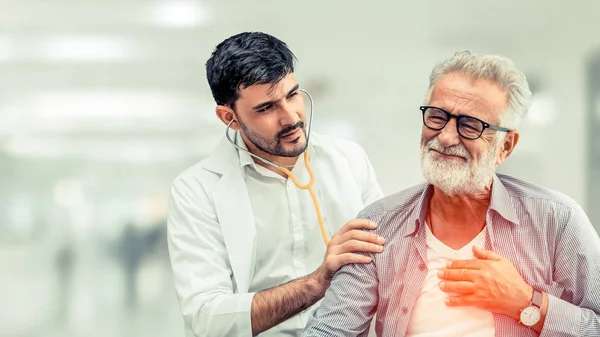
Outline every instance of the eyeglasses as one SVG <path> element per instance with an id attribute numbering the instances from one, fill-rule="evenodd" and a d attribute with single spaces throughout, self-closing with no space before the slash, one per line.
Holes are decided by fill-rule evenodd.
<path id="1" fill-rule="evenodd" d="M 456 118 L 457 122 L 456 125 L 458 134 L 463 137 L 470 140 L 478 139 L 483 133 L 485 129 L 488 129 L 505 132 L 513 131 L 510 129 L 498 126 L 492 125 L 474 117 L 463 115 L 454 115 L 440 108 L 429 106 L 421 106 L 420 109 L 423 114 L 423 123 L 427 128 L 438 131 L 443 129 L 447 124 L 451 118 Z"/>

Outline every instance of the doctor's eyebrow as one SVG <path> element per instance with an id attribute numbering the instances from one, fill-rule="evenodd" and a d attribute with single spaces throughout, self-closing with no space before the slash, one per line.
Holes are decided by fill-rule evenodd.
<path id="1" fill-rule="evenodd" d="M 259 110 L 265 107 L 270 105 L 274 105 L 277 101 L 278 100 L 270 100 L 272 101 L 267 101 L 259 104 L 253 107 L 252 110 Z M 292 93 L 296 92 L 299 88 L 299 84 L 296 84 L 295 86 L 290 89 L 286 95 L 286 97 L 289 97 Z"/>

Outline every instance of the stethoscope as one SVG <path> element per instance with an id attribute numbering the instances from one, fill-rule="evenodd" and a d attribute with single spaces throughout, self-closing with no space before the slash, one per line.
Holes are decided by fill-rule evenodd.
<path id="1" fill-rule="evenodd" d="M 309 98 L 310 104 L 310 115 L 306 135 L 306 143 L 304 151 L 304 162 L 310 178 L 309 182 L 306 184 L 301 184 L 288 168 L 261 157 L 239 146 L 235 141 L 231 139 L 229 132 L 231 125 L 234 121 L 233 119 L 228 123 L 225 132 L 226 136 L 230 143 L 234 145 L 239 150 L 244 151 L 253 157 L 277 168 L 286 174 L 294 183 L 300 189 L 308 190 L 313 201 L 322 236 L 326 246 L 329 242 L 326 232 L 318 200 L 313 188 L 314 184 L 314 175 L 309 162 L 309 154 L 308 147 L 314 112 L 314 102 L 312 97 L 305 89 L 299 89 Z"/>

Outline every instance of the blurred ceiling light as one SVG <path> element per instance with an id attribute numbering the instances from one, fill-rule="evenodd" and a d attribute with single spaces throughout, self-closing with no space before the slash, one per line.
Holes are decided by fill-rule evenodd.
<path id="1" fill-rule="evenodd" d="M 213 125 L 219 121 L 210 111 L 214 111 L 214 107 L 202 99 L 192 94 L 149 90 L 150 91 L 114 91 L 109 90 L 105 91 L 51 91 L 35 94 L 28 98 L 21 110 L 26 111 L 33 117 L 45 120 L 65 121 L 72 120 L 79 120 L 83 122 L 96 121 L 135 121 L 140 124 L 158 122 L 171 123 L 181 123 L 182 119 L 186 123 L 198 123 L 202 125 Z"/>
<path id="2" fill-rule="evenodd" d="M 196 26 L 203 23 L 207 17 L 206 12 L 196 1 L 180 0 L 171 0 L 173 1 L 161 2 L 153 9 L 153 18 L 158 24 L 166 26 L 185 27 Z"/>
<path id="3" fill-rule="evenodd" d="M 93 139 L 89 140 L 64 137 L 39 137 L 24 136 L 20 137 L 9 137 L 3 149 L 9 154 L 16 157 L 53 159 L 76 158 L 101 162 L 151 163 L 162 162 L 169 162 L 192 158 L 198 158 L 206 154 L 218 141 L 220 137 L 206 137 L 202 136 L 196 139 L 166 140 L 156 139 L 124 141 L 120 139 Z"/>
<path id="4" fill-rule="evenodd" d="M 40 52 L 44 58 L 60 61 L 100 61 L 121 60 L 131 57 L 133 53 L 132 47 L 125 39 L 117 37 L 89 36 L 57 36 L 44 39 L 40 44 Z"/>
<path id="5" fill-rule="evenodd" d="M 110 92 L 93 91 L 89 92 L 63 91 L 41 93 L 33 96 L 30 101 L 30 110 L 40 117 L 48 117 L 64 119 L 74 118 L 93 119 L 109 119 L 113 120 L 137 118 L 151 119 L 165 117 L 177 109 L 177 99 L 159 92 Z"/>
<path id="6" fill-rule="evenodd" d="M 154 90 L 108 90 L 62 90 L 42 91 L 0 102 L 0 146 L 7 139 L 20 136 L 41 135 L 55 137 L 94 137 L 105 136 L 121 139 L 127 135 L 134 137 L 145 135 L 158 139 L 165 138 L 187 138 L 196 135 L 222 135 L 224 126 L 214 115 L 214 104 L 194 93 L 174 91 Z"/>

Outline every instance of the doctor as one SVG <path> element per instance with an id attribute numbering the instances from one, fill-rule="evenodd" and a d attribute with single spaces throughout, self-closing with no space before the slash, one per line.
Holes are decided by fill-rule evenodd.
<path id="1" fill-rule="evenodd" d="M 168 215 L 168 245 L 176 290 L 185 324 L 186 336 L 300 336 L 315 303 L 323 297 L 333 275 L 341 266 L 350 263 L 369 263 L 369 258 L 353 252 L 382 252 L 384 239 L 361 229 L 374 229 L 376 224 L 355 218 L 360 210 L 383 196 L 372 167 L 363 149 L 351 141 L 311 133 L 308 141 L 309 162 L 315 174 L 315 193 L 320 204 L 327 234 L 331 239 L 326 247 L 323 241 L 311 197 L 307 191 L 298 189 L 283 172 L 239 150 L 224 137 L 209 157 L 180 174 L 172 185 Z M 243 149 L 288 168 L 302 183 L 310 180 L 302 156 L 307 142 L 305 102 L 294 74 L 294 56 L 283 41 L 263 33 L 241 33 L 227 39 L 218 45 L 206 64 L 207 77 L 216 105 L 216 114 L 225 125 L 231 123 L 233 141 Z"/>

